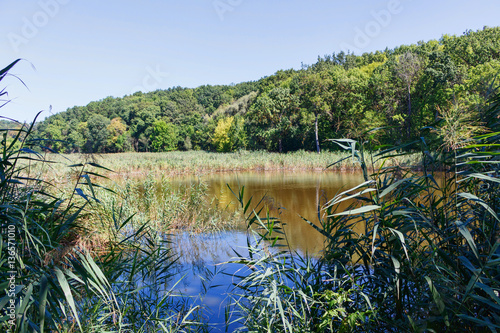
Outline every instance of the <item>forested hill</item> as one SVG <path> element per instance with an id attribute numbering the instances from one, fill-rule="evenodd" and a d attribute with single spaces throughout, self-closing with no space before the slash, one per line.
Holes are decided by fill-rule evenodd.
<path id="1" fill-rule="evenodd" d="M 79 107 L 75 107 L 49 117 L 37 126 L 37 136 L 51 140 L 48 147 L 61 152 L 104 152 L 185 150 L 196 149 L 226 151 L 242 149 L 266 149 L 272 151 L 317 150 L 325 139 L 346 137 L 355 138 L 367 129 L 388 126 L 389 130 L 377 132 L 374 138 L 381 143 L 402 141 L 419 135 L 419 129 L 454 110 L 467 115 L 472 119 L 480 120 L 480 110 L 484 103 L 491 84 L 500 70 L 500 27 L 465 32 L 462 36 L 444 35 L 441 39 L 359 55 L 340 53 L 318 58 L 316 63 L 298 70 L 281 70 L 272 75 L 256 81 L 227 86 L 203 86 L 193 89 L 180 87 L 146 93 L 139 92 L 122 98 L 108 98 Z"/>

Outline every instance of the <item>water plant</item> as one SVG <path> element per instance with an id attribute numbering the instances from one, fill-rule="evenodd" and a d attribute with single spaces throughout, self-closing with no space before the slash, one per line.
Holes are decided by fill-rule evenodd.
<path id="1" fill-rule="evenodd" d="M 101 332 L 105 331 L 126 332 L 169 332 L 199 330 L 202 325 L 197 314 L 198 308 L 189 306 L 185 301 L 176 298 L 166 286 L 171 276 L 169 269 L 174 262 L 168 241 L 146 224 L 133 224 L 133 216 L 125 215 L 122 207 L 116 206 L 106 214 L 101 215 L 107 226 L 106 230 L 89 229 L 88 219 L 95 219 L 95 212 L 102 211 L 97 185 L 94 180 L 102 177 L 98 170 L 109 170 L 93 162 L 77 163 L 70 166 L 74 171 L 73 186 L 66 194 L 56 190 L 54 184 L 36 176 L 53 162 L 44 157 L 44 140 L 38 140 L 32 137 L 34 124 L 17 124 L 13 128 L 0 128 L 0 227 L 2 231 L 0 242 L 0 287 L 0 329 L 5 332 Z M 0 71 L 0 81 L 6 77 L 19 59 Z M 39 165 L 36 174 L 31 167 L 34 162 Z M 5 96 L 6 92 L 2 89 L 0 96 Z"/>
<path id="2" fill-rule="evenodd" d="M 248 242 L 249 257 L 239 256 L 237 261 L 247 267 L 248 272 L 240 276 L 235 301 L 243 326 L 242 331 L 323 332 L 496 332 L 500 327 L 500 267 L 499 182 L 498 155 L 500 92 L 495 89 L 481 115 L 486 121 L 481 126 L 459 125 L 453 113 L 463 112 L 456 106 L 432 127 L 423 128 L 420 139 L 378 151 L 371 144 L 369 131 L 361 140 L 337 139 L 332 141 L 348 151 L 361 168 L 365 182 L 337 194 L 324 207 L 317 207 L 320 226 L 303 219 L 327 238 L 323 257 L 316 261 L 298 256 L 280 247 L 278 240 L 285 237 L 279 219 L 271 217 L 264 209 L 250 211 L 251 201 L 244 203 L 241 190 L 236 195 L 248 216 L 249 233 L 256 235 Z M 385 161 L 416 153 L 421 155 L 421 166 L 417 170 Z M 351 202 L 349 208 L 338 208 L 346 202 Z M 469 119 L 458 114 L 458 119 Z"/>
<path id="3" fill-rule="evenodd" d="M 370 175 L 368 170 L 369 156 L 365 151 L 367 142 L 345 139 L 333 141 L 350 151 L 360 164 L 365 176 L 365 182 L 350 190 L 338 194 L 324 207 L 327 217 L 322 220 L 322 228 L 317 228 L 328 238 L 325 258 L 330 266 L 361 281 L 363 293 L 376 311 L 376 320 L 365 325 L 364 330 L 371 331 L 457 332 L 496 331 L 500 328 L 499 267 L 500 252 L 499 230 L 498 141 L 500 137 L 498 118 L 500 110 L 500 95 L 496 89 L 483 112 L 483 118 L 490 120 L 475 131 L 460 132 L 460 124 L 448 123 L 445 119 L 435 125 L 441 133 L 446 133 L 444 150 L 439 137 L 435 143 L 425 138 L 425 132 L 433 128 L 424 129 L 421 138 L 404 146 L 392 147 L 373 155 L 374 159 L 382 160 L 406 153 L 407 148 L 421 153 L 423 173 L 397 166 L 384 166 Z M 346 200 L 354 200 L 351 209 L 336 211 L 337 204 Z M 364 233 L 354 233 L 352 226 L 361 223 L 365 226 Z"/>
<path id="4" fill-rule="evenodd" d="M 338 274 L 337 270 L 330 270 L 321 259 L 295 253 L 288 247 L 282 221 L 277 217 L 272 216 L 262 200 L 252 209 L 252 200 L 244 201 L 244 186 L 236 195 L 247 218 L 248 235 L 247 256 L 243 256 L 236 252 L 237 257 L 232 263 L 242 264 L 241 274 L 235 275 L 238 279 L 233 294 L 233 315 L 241 325 L 241 331 L 256 332 L 349 332 L 373 318 L 373 310 L 363 297 L 359 297 L 360 290 L 359 277 Z"/>

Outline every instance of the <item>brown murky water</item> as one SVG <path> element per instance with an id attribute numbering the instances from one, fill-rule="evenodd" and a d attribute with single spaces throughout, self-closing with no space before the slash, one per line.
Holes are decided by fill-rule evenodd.
<path id="1" fill-rule="evenodd" d="M 239 203 L 227 184 L 237 193 L 240 187 L 245 186 L 244 198 L 245 202 L 253 197 L 252 203 L 255 204 L 263 198 L 263 203 L 270 208 L 270 215 L 277 217 L 284 223 L 288 244 L 292 250 L 318 257 L 324 246 L 324 238 L 320 233 L 304 221 L 301 216 L 318 225 L 318 206 L 322 206 L 337 193 L 351 188 L 363 182 L 362 174 L 356 173 L 318 172 L 257 172 L 220 173 L 205 174 L 200 176 L 181 176 L 171 179 L 172 183 L 179 185 L 202 181 L 208 185 L 209 194 L 216 198 L 214 202 L 221 209 L 235 209 Z M 241 324 L 234 322 L 225 327 L 225 309 L 231 305 L 228 296 L 232 291 L 232 287 L 236 280 L 234 275 L 246 274 L 243 266 L 231 262 L 235 256 L 235 249 L 243 258 L 249 255 L 247 247 L 248 238 L 245 230 L 234 230 L 211 234 L 200 234 L 192 235 L 180 233 L 172 236 L 173 251 L 178 259 L 176 263 L 176 272 L 172 280 L 173 292 L 187 296 L 190 304 L 203 306 L 208 312 L 207 320 L 214 332 L 234 331 Z"/>
<path id="2" fill-rule="evenodd" d="M 318 254 L 323 248 L 324 239 L 322 235 L 303 220 L 301 216 L 318 225 L 318 205 L 321 207 L 337 193 L 351 188 L 363 182 L 362 174 L 357 173 L 325 172 L 254 172 L 222 173 L 216 173 L 199 176 L 187 176 L 176 178 L 173 182 L 185 183 L 202 180 L 207 183 L 211 195 L 217 198 L 219 209 L 234 209 L 238 203 L 233 193 L 229 190 L 228 185 L 237 193 L 240 187 L 245 186 L 245 202 L 253 197 L 252 203 L 256 204 L 262 197 L 265 205 L 270 208 L 271 216 L 280 218 L 285 224 L 285 230 L 290 247 L 303 253 Z"/>

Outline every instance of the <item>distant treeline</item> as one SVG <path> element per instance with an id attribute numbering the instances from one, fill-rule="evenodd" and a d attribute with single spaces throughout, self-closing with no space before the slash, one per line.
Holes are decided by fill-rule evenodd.
<path id="1" fill-rule="evenodd" d="M 386 131 L 373 132 L 372 138 L 381 144 L 402 142 L 420 135 L 420 129 L 433 123 L 452 109 L 468 114 L 473 121 L 481 122 L 480 108 L 485 102 L 492 83 L 500 70 L 500 27 L 475 31 L 467 31 L 461 36 L 444 35 L 441 39 L 359 55 L 344 52 L 320 57 L 314 65 L 303 65 L 301 70 L 282 70 L 256 81 L 232 85 L 202 86 L 194 89 L 178 87 L 146 93 L 139 92 L 122 98 L 108 98 L 82 106 L 77 106 L 49 117 L 36 126 L 37 136 L 47 140 L 47 147 L 60 152 L 100 152 L 193 150 L 230 151 L 241 149 L 263 149 L 271 151 L 319 150 L 325 139 L 342 137 L 357 138 L 369 128 L 388 127 Z"/>

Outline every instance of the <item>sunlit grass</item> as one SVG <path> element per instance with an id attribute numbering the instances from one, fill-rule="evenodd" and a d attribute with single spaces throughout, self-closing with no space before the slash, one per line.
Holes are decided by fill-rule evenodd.
<path id="1" fill-rule="evenodd" d="M 150 153 L 125 153 L 85 155 L 81 154 L 61 155 L 52 154 L 51 159 L 66 165 L 83 161 L 93 161 L 114 171 L 105 173 L 110 178 L 144 176 L 154 173 L 161 175 L 198 174 L 217 172 L 244 171 L 252 170 L 261 171 L 325 171 L 355 171 L 360 170 L 360 165 L 352 158 L 348 158 L 351 154 L 344 152 L 333 152 L 325 151 L 320 154 L 304 151 L 291 152 L 286 154 L 282 154 L 259 151 L 244 151 L 232 153 L 217 153 L 201 151 L 196 151 L 178 152 Z M 406 168 L 419 167 L 421 158 L 419 154 L 413 154 L 374 161 L 374 169 L 383 165 L 392 166 L 396 165 Z M 43 171 L 45 177 L 50 177 L 57 182 L 69 179 L 68 170 L 57 165 L 53 167 L 49 166 Z M 342 160 L 342 161 L 331 166 L 332 162 Z"/>

